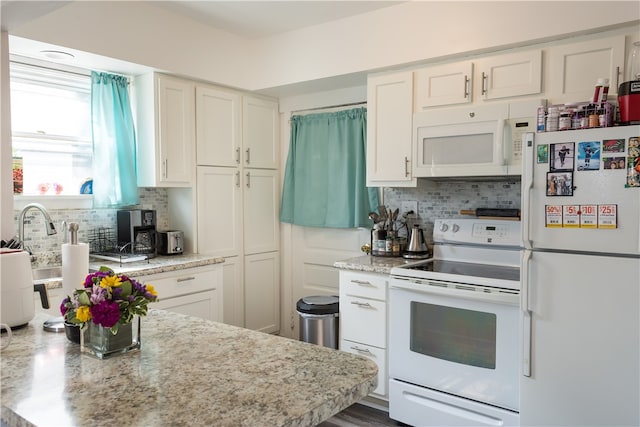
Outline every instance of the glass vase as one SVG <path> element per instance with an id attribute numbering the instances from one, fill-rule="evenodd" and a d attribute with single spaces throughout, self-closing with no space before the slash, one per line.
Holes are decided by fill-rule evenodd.
<path id="1" fill-rule="evenodd" d="M 134 316 L 133 320 L 128 324 L 120 326 L 117 333 L 113 334 L 110 329 L 89 321 L 81 331 L 80 340 L 81 352 L 85 353 L 100 359 L 105 359 L 113 356 L 140 349 L 141 344 L 140 337 L 140 316 Z"/>

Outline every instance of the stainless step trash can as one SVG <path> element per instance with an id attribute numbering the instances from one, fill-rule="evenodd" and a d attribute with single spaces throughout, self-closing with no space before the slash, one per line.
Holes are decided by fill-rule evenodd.
<path id="1" fill-rule="evenodd" d="M 308 296 L 300 299 L 296 305 L 300 320 L 299 331 L 299 340 L 331 348 L 338 349 L 339 325 L 339 300 L 338 296 Z"/>

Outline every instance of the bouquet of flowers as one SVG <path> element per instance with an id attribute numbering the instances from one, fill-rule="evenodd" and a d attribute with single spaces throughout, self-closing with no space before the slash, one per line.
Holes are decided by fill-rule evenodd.
<path id="1" fill-rule="evenodd" d="M 66 322 L 84 327 L 86 323 L 90 321 L 96 324 L 110 329 L 113 334 L 117 333 L 120 326 L 130 323 L 135 315 L 143 316 L 147 314 L 149 303 L 157 301 L 157 293 L 151 284 L 143 284 L 123 274 L 116 274 L 107 267 L 101 267 L 99 271 L 87 275 L 82 289 L 75 290 L 72 296 L 67 296 L 62 302 L 60 309 Z"/>

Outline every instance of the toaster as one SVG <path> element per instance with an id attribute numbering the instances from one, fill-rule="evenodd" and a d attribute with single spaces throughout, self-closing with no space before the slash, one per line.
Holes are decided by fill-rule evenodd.
<path id="1" fill-rule="evenodd" d="M 182 254 L 184 250 L 184 235 L 182 231 L 171 230 L 173 231 L 158 231 L 158 253 L 162 255 L 167 255 Z"/>

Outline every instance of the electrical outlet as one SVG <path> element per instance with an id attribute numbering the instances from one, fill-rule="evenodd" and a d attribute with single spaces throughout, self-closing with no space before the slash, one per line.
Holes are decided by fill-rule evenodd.
<path id="1" fill-rule="evenodd" d="M 417 218 L 418 216 L 418 202 L 416 201 L 402 201 L 401 204 L 401 210 L 400 215 L 402 215 L 406 213 L 407 212 L 412 211 L 415 213 L 406 217 L 408 218 Z"/>

